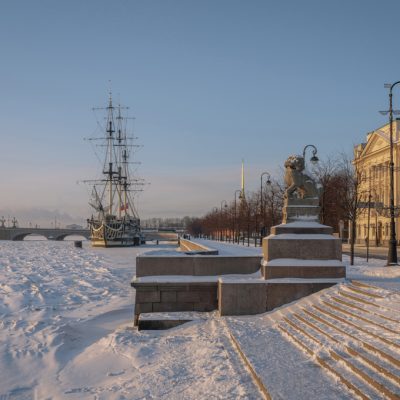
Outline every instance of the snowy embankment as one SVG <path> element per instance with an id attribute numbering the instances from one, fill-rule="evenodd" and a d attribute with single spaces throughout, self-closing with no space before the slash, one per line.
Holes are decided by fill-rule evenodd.
<path id="1" fill-rule="evenodd" d="M 208 319 L 200 319 L 168 331 L 137 332 L 132 327 L 134 292 L 129 283 L 135 272 L 135 257 L 139 254 L 154 251 L 164 254 L 176 250 L 174 246 L 164 245 L 125 249 L 92 249 L 86 241 L 83 249 L 76 249 L 71 242 L 12 242 L 2 241 L 0 247 L 0 399 L 130 399 L 153 398 L 177 399 L 240 398 L 260 398 L 260 393 L 233 344 L 233 338 L 240 342 L 255 367 L 266 366 L 265 380 L 275 379 L 275 390 L 283 395 L 279 388 L 289 378 L 286 367 L 292 363 L 314 372 L 331 398 L 350 395 L 344 387 L 334 389 L 338 377 L 331 377 L 325 370 L 316 368 L 315 357 L 320 354 L 315 340 L 309 346 L 315 355 L 311 357 L 298 347 L 295 340 L 276 327 L 277 323 L 291 331 L 281 320 L 283 316 L 292 320 L 291 311 L 272 313 L 251 317 L 219 318 L 211 312 Z M 367 266 L 358 258 L 357 265 L 348 269 L 348 275 L 359 280 L 365 279 L 385 287 L 400 288 L 400 270 L 383 267 L 384 261 L 375 261 Z M 261 249 L 207 241 L 210 246 L 221 250 L 221 255 L 261 255 Z M 301 376 L 298 384 L 303 389 L 293 393 L 296 399 L 307 399 L 307 387 L 311 388 L 316 381 L 301 381 Z M 279 364 L 276 359 L 280 351 L 287 364 Z M 315 294 L 312 301 L 317 302 L 324 300 L 321 294 Z M 358 319 L 357 324 L 371 329 L 367 322 Z M 354 299 L 347 298 L 347 302 L 362 308 Z M 372 314 L 370 318 L 380 320 L 379 316 Z M 398 350 L 388 345 L 391 353 Z M 272 332 L 272 336 L 266 337 L 264 332 Z M 374 331 L 380 333 L 379 327 L 373 327 Z M 397 316 L 385 315 L 397 320 Z M 386 345 L 379 342 L 377 347 Z"/>
<path id="2" fill-rule="evenodd" d="M 257 394 L 257 389 L 233 349 L 225 329 L 211 314 L 209 320 L 190 323 L 181 328 L 165 332 L 138 332 L 132 328 L 133 320 L 134 291 L 129 284 L 135 272 L 135 256 L 148 251 L 174 251 L 175 246 L 165 245 L 125 249 L 92 249 L 86 241 L 83 249 L 76 249 L 71 242 L 30 241 L 22 242 L 0 241 L 0 399 L 79 399 L 210 398 L 214 397 L 249 398 Z"/>

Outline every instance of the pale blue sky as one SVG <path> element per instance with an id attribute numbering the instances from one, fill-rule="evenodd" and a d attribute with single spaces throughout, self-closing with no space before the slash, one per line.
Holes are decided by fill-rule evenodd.
<path id="1" fill-rule="evenodd" d="M 260 173 L 265 170 L 275 172 L 290 153 L 300 153 L 305 144 L 314 143 L 322 156 L 337 151 L 351 151 L 353 144 L 363 141 L 366 133 L 387 122 L 377 111 L 387 108 L 388 97 L 382 84 L 400 79 L 400 58 L 398 48 L 400 5 L 398 1 L 337 0 L 333 1 L 180 0 L 138 1 L 21 1 L 0 1 L 0 86 L 1 184 L 0 213 L 28 214 L 34 207 L 36 214 L 43 208 L 84 217 L 89 213 L 86 189 L 75 181 L 92 177 L 97 166 L 90 147 L 83 139 L 93 133 L 97 124 L 90 108 L 105 104 L 110 80 L 114 94 L 130 107 L 136 119 L 136 133 L 144 147 L 139 154 L 141 162 L 140 175 L 152 183 L 138 199 L 141 216 L 201 215 L 224 200 L 232 200 L 234 191 L 240 186 L 240 163 L 245 158 L 247 189 L 252 190 L 258 187 Z"/>

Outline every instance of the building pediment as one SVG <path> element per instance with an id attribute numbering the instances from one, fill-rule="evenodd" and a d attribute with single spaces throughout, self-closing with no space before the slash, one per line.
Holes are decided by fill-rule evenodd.
<path id="1" fill-rule="evenodd" d="M 385 130 L 381 129 L 383 130 L 378 130 L 373 132 L 368 135 L 368 138 L 367 143 L 362 152 L 361 156 L 365 157 L 366 156 L 376 153 L 388 147 L 389 145 L 389 133 Z"/>

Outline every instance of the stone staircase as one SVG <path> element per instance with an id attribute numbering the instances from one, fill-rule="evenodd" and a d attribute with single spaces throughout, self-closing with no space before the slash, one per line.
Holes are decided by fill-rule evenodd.
<path id="1" fill-rule="evenodd" d="M 400 294 L 355 281 L 351 283 L 341 284 L 270 314 L 274 322 L 268 325 L 280 333 L 285 339 L 302 351 L 308 360 L 317 364 L 331 376 L 342 383 L 352 395 L 364 399 L 400 399 Z M 268 374 L 263 381 L 268 392 Z M 252 360 L 248 358 L 247 363 L 252 364 Z M 235 331 L 230 328 L 234 337 Z M 268 333 L 264 339 L 268 340 Z M 243 353 L 246 358 L 245 349 Z"/>

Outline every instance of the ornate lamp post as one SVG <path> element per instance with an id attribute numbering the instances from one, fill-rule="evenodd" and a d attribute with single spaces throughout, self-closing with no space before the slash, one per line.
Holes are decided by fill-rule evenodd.
<path id="1" fill-rule="evenodd" d="M 314 145 L 310 144 L 308 145 L 306 145 L 303 150 L 303 157 L 305 161 L 305 159 L 306 149 L 310 147 L 314 148 L 313 149 L 312 153 L 312 157 L 310 158 L 310 162 L 315 165 L 316 164 L 318 163 L 319 159 L 316 155 L 317 153 L 317 149 Z"/>
<path id="2" fill-rule="evenodd" d="M 392 101 L 392 93 L 393 89 L 400 81 L 394 82 L 396 83 L 386 85 L 384 86 L 389 88 L 389 111 L 382 111 L 381 114 L 385 115 L 389 114 L 390 134 L 390 162 L 389 166 L 390 188 L 390 202 L 389 206 L 390 210 L 390 236 L 388 253 L 387 266 L 398 265 L 397 254 L 397 246 L 395 224 L 395 217 L 394 194 L 394 169 L 393 146 L 393 113 L 394 113 Z"/>
<path id="3" fill-rule="evenodd" d="M 220 237 L 220 241 L 224 240 L 223 239 L 223 223 L 222 225 L 223 219 L 223 206 L 225 210 L 227 209 L 228 205 L 226 200 L 222 200 L 221 203 L 221 209 L 220 207 L 221 213 L 221 224 Z M 224 203 L 224 207 L 223 205 Z"/>
<path id="4" fill-rule="evenodd" d="M 271 175 L 267 172 L 263 172 L 260 177 L 260 203 L 261 221 L 262 225 L 261 230 L 265 227 L 264 215 L 263 198 L 263 176 L 266 175 L 267 175 L 267 182 L 266 180 L 267 185 L 271 185 Z M 261 233 L 261 235 L 263 235 L 262 231 Z"/>

